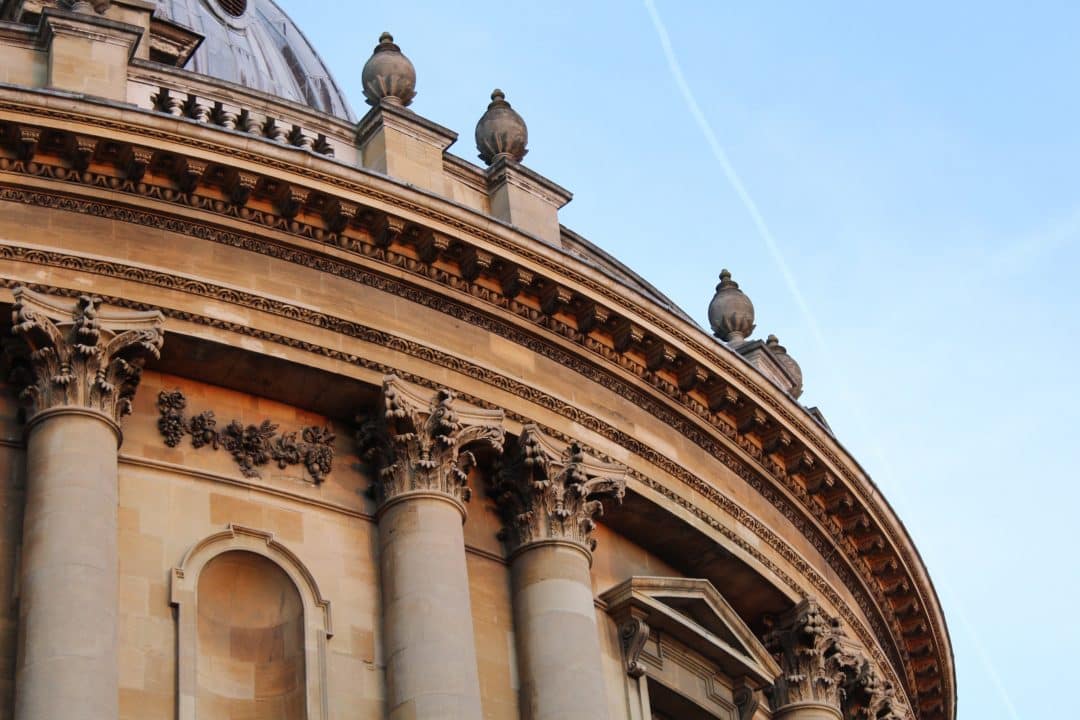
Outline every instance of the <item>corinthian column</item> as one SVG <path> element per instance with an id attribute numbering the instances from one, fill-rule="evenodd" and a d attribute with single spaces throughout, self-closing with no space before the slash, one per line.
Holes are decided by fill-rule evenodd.
<path id="1" fill-rule="evenodd" d="M 99 299 L 85 296 L 73 302 L 16 288 L 12 331 L 29 345 L 29 365 L 21 398 L 29 404 L 26 445 L 27 492 L 23 534 L 21 590 L 19 604 L 20 649 L 16 673 L 16 720 L 66 719 L 115 720 L 118 715 L 117 614 L 118 597 L 117 518 L 117 451 L 121 437 L 119 420 L 129 412 L 145 358 L 158 356 L 163 340 L 161 313 L 102 310 Z"/>
<path id="2" fill-rule="evenodd" d="M 480 720 L 482 715 L 463 532 L 469 495 L 468 476 L 477 461 L 474 452 L 502 453 L 504 413 L 456 403 L 452 391 L 440 390 L 433 395 L 390 376 L 384 380 L 381 412 L 361 432 L 361 444 L 378 469 L 377 484 L 384 642 L 387 666 L 388 708 L 390 720 Z"/>
<path id="3" fill-rule="evenodd" d="M 621 501 L 625 491 L 625 468 L 590 459 L 576 443 L 566 447 L 543 435 L 534 425 L 524 427 L 515 453 L 498 471 L 491 492 L 503 517 L 505 538 L 511 550 L 512 595 L 521 685 L 520 700 L 524 720 L 603 720 L 608 714 L 590 570 L 592 560 L 594 520 L 602 511 L 602 498 Z"/>
<path id="4" fill-rule="evenodd" d="M 776 620 L 764 638 L 764 643 L 770 651 L 779 655 L 782 673 L 775 683 L 772 696 L 775 720 L 842 720 L 841 703 L 848 674 L 856 669 L 859 660 L 853 654 L 846 651 L 841 644 L 844 634 L 838 619 L 828 616 L 813 599 L 806 599 Z"/>

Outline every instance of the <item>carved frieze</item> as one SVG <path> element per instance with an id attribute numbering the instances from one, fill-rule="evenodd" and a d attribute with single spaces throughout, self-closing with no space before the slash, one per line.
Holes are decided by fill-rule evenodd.
<path id="1" fill-rule="evenodd" d="M 13 381 L 21 387 L 20 399 L 29 405 L 31 414 L 58 407 L 76 407 L 96 410 L 116 422 L 131 411 L 131 401 L 137 388 L 145 359 L 158 357 L 163 343 L 163 315 L 157 311 L 103 310 L 99 298 L 81 294 L 73 304 L 69 299 L 41 294 L 21 286 L 13 289 L 13 334 L 22 339 L 29 350 L 28 356 L 16 352 Z"/>
<path id="2" fill-rule="evenodd" d="M 503 535 L 512 551 L 534 543 L 555 540 L 577 543 L 591 552 L 596 545 L 593 535 L 596 517 L 603 514 L 603 500 L 620 503 L 625 493 L 625 467 L 590 458 L 577 442 L 563 446 L 545 435 L 534 425 L 527 425 L 521 432 L 515 452 L 503 461 L 492 482 L 489 493 L 495 501 L 504 522 Z"/>
<path id="3" fill-rule="evenodd" d="M 859 659 L 842 645 L 845 636 L 838 619 L 827 615 L 814 599 L 806 599 L 778 618 L 770 619 L 770 627 L 763 639 L 765 645 L 779 660 L 782 671 L 773 688 L 771 698 L 774 710 L 798 703 L 820 703 L 840 709 L 847 677 L 859 666 Z"/>
<path id="4" fill-rule="evenodd" d="M 373 418 L 364 421 L 358 434 L 358 442 L 365 457 L 377 471 L 376 496 L 380 505 L 406 493 L 419 491 L 440 493 L 462 503 L 470 499 L 468 475 L 478 462 L 473 451 L 482 448 L 500 455 L 503 448 L 503 411 L 486 409 L 457 402 L 452 391 L 440 387 L 432 397 L 423 389 L 407 384 L 392 374 L 384 379 L 379 409 Z"/>
<path id="5" fill-rule="evenodd" d="M 274 461 L 281 470 L 291 465 L 303 465 L 317 485 L 332 471 L 335 436 L 329 428 L 310 426 L 299 430 L 277 434 L 278 426 L 265 419 L 258 425 L 246 425 L 235 419 L 219 430 L 214 412 L 209 410 L 190 417 L 185 416 L 187 401 L 181 390 L 159 392 L 157 405 L 159 412 L 158 427 L 168 447 L 178 447 L 186 435 L 190 437 L 192 447 L 196 449 L 208 446 L 215 450 L 223 448 L 231 454 L 243 475 L 249 478 L 260 478 L 259 467 Z"/>

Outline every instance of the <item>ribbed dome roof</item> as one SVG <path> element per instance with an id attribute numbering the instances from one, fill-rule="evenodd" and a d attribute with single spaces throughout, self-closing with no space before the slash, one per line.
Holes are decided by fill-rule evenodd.
<path id="1" fill-rule="evenodd" d="M 206 38 L 187 64 L 186 69 L 272 94 L 350 120 L 355 119 L 346 100 L 318 54 L 291 19 L 271 0 L 157 0 L 157 16 L 187 27 Z"/>

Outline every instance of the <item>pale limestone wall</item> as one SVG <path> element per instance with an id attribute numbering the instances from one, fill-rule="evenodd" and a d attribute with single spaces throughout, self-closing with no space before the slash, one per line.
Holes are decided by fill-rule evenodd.
<path id="1" fill-rule="evenodd" d="M 327 643 L 327 680 L 331 719 L 382 717 L 383 674 L 378 649 L 379 608 L 375 548 L 375 524 L 364 514 L 370 509 L 362 492 L 368 484 L 358 471 L 349 428 L 340 428 L 334 471 L 319 489 L 303 481 L 296 466 L 278 472 L 276 465 L 264 466 L 264 480 L 245 481 L 225 450 L 166 448 L 158 432 L 155 402 L 158 390 L 180 388 L 188 394 L 190 409 L 213 409 L 222 423 L 234 417 L 247 423 L 270 419 L 286 429 L 322 422 L 326 419 L 261 399 L 148 372 L 138 394 L 135 414 L 127 419 L 120 471 L 120 683 L 121 719 L 172 718 L 176 691 L 176 625 L 169 602 L 168 576 L 192 545 L 232 523 L 270 532 L 305 564 L 331 605 L 334 635 Z M 154 467 L 151 463 L 171 463 L 201 475 L 180 474 L 167 464 Z M 312 501 L 339 506 L 340 510 L 316 506 Z"/>

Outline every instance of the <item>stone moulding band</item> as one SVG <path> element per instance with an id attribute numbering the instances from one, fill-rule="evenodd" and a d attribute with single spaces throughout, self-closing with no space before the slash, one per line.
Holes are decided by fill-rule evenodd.
<path id="1" fill-rule="evenodd" d="M 88 408 L 73 406 L 60 406 L 39 411 L 29 418 L 24 429 L 24 437 L 28 437 L 36 427 L 47 419 L 60 416 L 80 416 L 93 418 L 107 424 L 116 437 L 118 449 L 122 444 L 123 434 L 120 425 L 105 413 Z"/>
<path id="2" fill-rule="evenodd" d="M 463 525 L 467 517 L 467 508 L 463 502 L 445 493 L 433 490 L 413 490 L 397 494 L 385 501 L 378 509 L 375 515 L 376 522 L 385 514 L 388 509 L 398 504 L 412 500 L 423 499 L 444 502 L 455 508 L 461 514 Z"/>
<path id="3" fill-rule="evenodd" d="M 881 667 L 899 685 L 894 666 L 878 648 L 890 648 L 890 639 L 882 626 L 874 623 L 873 607 L 857 587 L 849 587 L 875 631 L 871 634 L 824 577 L 811 566 L 790 546 L 761 522 L 707 483 L 627 435 L 572 406 L 540 393 L 528 386 L 452 356 L 376 331 L 365 334 L 353 327 L 352 336 L 409 354 L 480 380 L 561 414 L 627 448 L 688 485 L 760 538 L 801 572 L 825 599 L 837 609 Z M 432 389 L 438 389 L 439 385 L 422 376 L 403 373 L 392 367 L 313 343 L 255 329 L 247 325 L 220 320 L 188 312 L 161 308 L 165 316 L 252 337 L 370 369 L 381 375 L 396 372 L 403 380 Z M 712 514 L 646 474 L 631 469 L 629 476 L 695 516 L 766 568 L 796 595 L 805 593 L 804 586 L 734 530 L 718 520 Z M 33 249 L 25 259 L 31 262 L 70 268 L 83 258 Z M 104 298 L 112 304 L 140 310 L 146 305 L 119 298 Z M 201 296 L 215 297 L 214 289 L 200 283 L 202 292 L 190 286 L 181 289 Z M 34 289 L 77 297 L 78 291 L 31 285 Z M 112 270 L 98 265 L 91 272 L 114 274 L 125 266 L 105 262 Z M 571 438 L 551 428 L 541 427 L 543 431 L 564 442 L 572 442 Z M 156 284 L 143 269 L 133 268 L 141 282 Z M 508 411 L 507 417 L 524 425 L 534 420 Z M 26 249 L 0 245 L 0 258 L 9 257 L 12 251 Z M 461 398 L 478 405 L 491 404 L 463 393 Z M 0 278 L 0 286 L 18 286 L 19 281 Z M 55 262 L 43 262 L 47 256 L 55 256 Z"/>
<path id="4" fill-rule="evenodd" d="M 593 555 L 591 551 L 580 543 L 567 540 L 557 539 L 552 538 L 533 541 L 519 547 L 512 551 L 508 558 L 508 562 L 512 563 L 516 558 L 532 550 L 544 547 L 562 547 L 574 550 L 584 555 L 591 568 L 593 561 Z"/>

